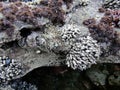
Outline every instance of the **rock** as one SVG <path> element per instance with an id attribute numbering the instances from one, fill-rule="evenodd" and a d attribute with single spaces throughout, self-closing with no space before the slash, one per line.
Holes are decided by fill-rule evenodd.
<path id="1" fill-rule="evenodd" d="M 90 0 L 90 1 L 87 6 L 81 5 L 81 1 L 89 1 L 87 0 L 74 0 L 73 4 L 69 2 L 67 4 L 71 5 L 71 8 L 67 11 L 67 6 L 64 2 L 60 2 L 60 7 L 56 5 L 59 2 L 52 2 L 49 6 L 53 5 L 52 9 L 47 7 L 43 4 L 41 5 L 40 3 L 31 5 L 27 3 L 23 3 L 22 1 L 22 5 L 27 6 L 23 8 L 25 9 L 29 9 L 31 13 L 27 12 L 32 16 L 30 17 L 26 17 L 26 11 L 28 10 L 19 9 L 17 15 L 20 17 L 16 17 L 17 19 L 14 23 L 10 21 L 7 19 L 3 22 L 4 21 L 0 21 L 5 25 L 0 25 L 2 29 L 0 29 L 1 30 L 6 30 L 0 32 L 0 41 L 1 45 L 0 50 L 0 56 L 9 56 L 10 59 L 14 59 L 17 61 L 12 61 L 12 65 L 8 60 L 4 61 L 0 61 L 0 71 L 2 68 L 4 69 L 11 73 L 11 72 L 15 72 L 15 76 L 13 79 L 22 77 L 28 73 L 36 68 L 40 67 L 49 66 L 58 66 L 65 65 L 66 56 L 70 50 L 71 46 L 65 44 L 62 40 L 61 34 L 61 29 L 63 29 L 64 25 L 73 24 L 77 25 L 80 29 L 81 34 L 84 35 L 89 32 L 88 28 L 83 25 L 83 20 L 84 20 L 95 17 L 97 19 L 97 23 L 103 15 L 103 14 L 98 12 L 98 8 L 101 6 L 102 0 Z M 112 63 L 110 64 L 116 63 L 120 63 L 120 58 L 118 53 L 118 56 L 113 55 L 106 57 L 99 57 L 101 58 L 94 63 Z M 94 48 L 90 48 L 83 53 L 82 54 L 80 50 L 83 49 L 90 47 L 91 44 L 86 41 L 81 44 L 85 43 L 89 44 L 87 46 L 83 45 L 83 47 L 77 48 L 73 52 L 76 53 L 78 49 L 79 52 L 78 55 L 85 56 L 85 54 L 84 53 L 88 53 L 88 57 L 93 58 L 90 53 L 92 53 L 90 51 Z M 106 74 L 104 74 L 100 71 L 95 71 L 95 75 L 98 75 L 97 80 L 96 77 L 94 81 L 98 80 L 100 85 L 104 85 L 105 83 L 104 81 L 106 77 Z M 0 15 L 0 20 L 7 17 L 7 16 L 11 16 L 9 14 L 5 17 L 6 13 L 1 12 Z M 22 70 L 21 71 L 20 65 L 16 62 L 19 62 L 23 64 L 23 71 L 25 70 L 25 72 L 19 75 L 19 74 Z M 91 63 L 84 61 L 87 60 L 87 57 L 78 57 L 78 59 L 84 59 L 83 62 L 87 62 L 85 63 L 88 65 Z M 37 18 L 35 23 L 33 17 L 32 19 L 33 14 L 32 9 L 38 10 L 34 12 L 36 16 L 35 18 Z M 11 8 L 16 3 L 4 3 L 4 1 L 1 5 L 3 4 L 4 6 L 8 5 L 8 6 L 12 4 Z M 4 63 L 6 66 L 10 64 L 11 69 L 13 70 L 6 68 L 4 68 Z M 4 70 L 1 74 L 2 78 L 7 78 L 3 76 L 5 76 Z M 45 12 L 44 12 L 43 8 L 41 13 L 41 7 L 46 7 Z M 16 2 L 17 5 L 21 5 L 21 1 L 20 3 Z M 61 4 L 66 8 L 65 10 L 61 8 L 63 8 Z M 7 26 L 10 25 L 10 27 L 5 27 L 5 26 L 7 22 Z M 68 0 L 56 0 L 58 1 L 66 1 Z M 104 77 L 101 82 L 100 77 Z M 67 38 L 67 35 L 64 35 L 64 38 Z M 74 33 L 72 37 L 75 37 L 75 33 Z M 86 38 L 82 38 L 84 42 Z M 14 68 L 16 68 L 20 68 L 20 69 L 16 69 L 14 70 Z M 14 74 L 10 74 L 10 76 L 13 76 Z M 44 0 L 47 1 L 53 1 L 51 0 Z M 42 13 L 42 16 L 38 15 Z M 96 53 L 94 56 L 98 56 Z M 15 63 L 15 67 L 12 67 Z M 92 71 L 92 74 L 94 74 L 94 71 Z M 36 7 L 37 7 L 40 6 L 39 8 L 35 8 Z M 8 12 L 10 10 L 7 10 L 7 14 Z M 88 66 L 83 66 L 85 68 Z M 9 77 L 9 75 L 5 75 L 8 77 Z M 6 31 L 8 28 L 8 32 Z M 14 32 L 12 32 L 13 28 Z M 9 33 L 9 29 L 10 31 L 11 33 Z M 76 46 L 73 47 L 77 47 L 77 44 Z M 5 81 L 7 80 L 2 79 Z"/>
<path id="2" fill-rule="evenodd" d="M 111 85 L 120 86 L 120 71 L 117 71 L 115 72 L 111 75 L 108 77 L 108 81 L 109 85 Z"/>
<path id="3" fill-rule="evenodd" d="M 95 68 L 96 69 L 92 68 L 90 70 L 89 68 L 86 72 L 87 77 L 89 77 L 89 78 L 92 82 L 94 84 L 97 86 L 104 86 L 106 83 L 107 75 L 109 74 L 108 71 L 100 71 L 99 69 Z"/>

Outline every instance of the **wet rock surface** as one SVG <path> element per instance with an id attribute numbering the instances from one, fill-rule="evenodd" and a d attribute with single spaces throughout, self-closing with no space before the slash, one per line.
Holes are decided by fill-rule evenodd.
<path id="1" fill-rule="evenodd" d="M 119 90 L 120 82 L 120 77 L 119 73 L 120 69 L 119 65 L 120 61 L 120 39 L 119 23 L 120 21 L 119 0 L 112 1 L 110 0 L 107 4 L 107 7 L 104 7 L 107 3 L 102 0 L 33 0 L 32 2 L 29 0 L 16 0 L 19 1 L 24 1 L 22 2 L 17 2 L 14 0 L 1 0 L 6 2 L 0 2 L 0 56 L 2 57 L 0 63 L 0 76 L 1 74 L 0 80 L 5 81 L 9 81 L 5 83 L 1 83 L 1 90 L 37 90 L 35 89 L 42 90 L 97 90 L 95 89 L 102 90 Z M 65 67 L 67 58 L 71 52 L 71 50 L 74 50 L 73 57 L 70 56 L 69 62 L 74 70 L 69 68 Z M 97 49 L 94 47 L 99 45 L 104 48 L 105 54 L 100 56 L 98 53 L 99 48 Z M 90 30 L 92 27 L 93 33 L 95 29 L 97 31 L 91 35 Z M 12 76 L 8 74 L 10 69 L 12 68 Z M 68 30 L 69 28 L 68 33 L 64 32 L 65 26 Z M 74 31 L 77 29 L 73 26 L 77 26 L 79 27 L 78 31 Z M 21 65 L 18 63 L 14 65 L 14 59 L 16 62 L 20 62 Z M 90 37 L 92 41 L 89 43 L 85 43 L 88 42 Z M 108 42 L 106 45 L 106 41 L 112 43 L 112 47 Z M 98 22 L 105 22 L 102 25 Z M 109 64 L 99 64 L 100 63 L 111 63 Z M 11 65 L 17 68 L 8 67 Z M 100 7 L 102 7 L 101 12 L 104 13 L 100 13 Z M 73 25 L 72 27 L 68 27 L 67 25 Z M 93 50 L 89 50 L 92 46 Z M 83 23 L 84 20 L 89 20 Z M 87 46 L 87 49 L 82 47 Z M 100 49 L 101 54 L 103 49 Z M 110 50 L 114 53 L 109 53 Z M 85 57 L 82 57 L 82 52 Z M 70 29 L 74 30 L 72 33 Z M 112 29 L 114 26 L 114 32 Z M 113 34 L 117 34 L 117 38 L 115 35 Z M 95 54 L 93 52 L 95 48 Z M 4 60 L 3 56 L 6 56 Z M 96 63 L 96 66 L 92 65 Z M 114 64 L 118 62 L 118 65 Z M 81 37 L 82 35 L 86 38 Z M 14 73 L 14 71 L 19 71 L 17 72 Z M 84 25 L 85 23 L 88 27 Z M 97 56 L 95 55 L 97 51 Z M 107 27 L 111 26 L 111 28 Z M 93 37 L 95 34 L 95 38 Z M 6 76 L 8 77 L 6 80 Z M 101 43 L 97 42 L 103 42 Z M 18 73 L 20 71 L 20 74 Z"/>
<path id="2" fill-rule="evenodd" d="M 14 87 L 21 84 L 15 84 L 19 82 L 20 83 L 25 83 L 21 87 L 25 85 L 28 87 L 27 85 L 30 84 L 32 88 L 33 84 L 35 88 L 36 87 L 37 87 L 37 90 L 61 90 L 61 89 L 64 90 L 97 90 L 95 89 L 102 90 L 119 90 L 120 86 L 119 85 L 119 78 L 120 74 L 119 73 L 119 68 L 120 70 L 119 64 L 113 64 L 115 65 L 107 64 L 98 64 L 100 65 L 95 65 L 85 71 L 73 70 L 69 68 L 65 67 L 44 67 L 38 68 L 30 72 L 26 75 L 20 79 L 14 80 L 9 83 L 9 86 L 13 88 Z M 36 90 L 36 89 L 29 89 L 32 90 Z M 27 89 L 22 89 L 25 90 L 29 90 Z M 34 80 L 33 78 L 34 76 Z"/>

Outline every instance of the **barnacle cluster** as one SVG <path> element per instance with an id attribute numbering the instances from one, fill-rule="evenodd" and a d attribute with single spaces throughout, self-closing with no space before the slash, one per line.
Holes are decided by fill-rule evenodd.
<path id="1" fill-rule="evenodd" d="M 68 24 L 66 26 L 65 24 L 63 28 L 61 28 L 61 34 L 62 40 L 66 43 L 71 46 L 72 44 L 76 42 L 76 39 L 80 36 L 81 36 L 82 33 L 81 32 L 79 29 L 80 28 L 76 25 Z"/>
<path id="2" fill-rule="evenodd" d="M 10 57 L 3 56 L 1 57 L 0 58 L 0 83 L 5 82 L 6 82 L 21 74 L 22 74 L 22 64 L 21 63 L 16 61 L 16 60 L 8 58 Z"/>
<path id="3" fill-rule="evenodd" d="M 74 69 L 78 69 L 83 70 L 90 67 L 92 64 L 96 64 L 96 61 L 99 57 L 99 52 L 100 54 L 99 48 L 96 42 L 97 41 L 95 41 L 89 36 L 85 36 L 87 37 L 81 37 L 79 42 L 78 42 L 74 44 L 73 45 L 73 46 L 70 51 L 69 54 L 68 53 L 66 59 L 68 67 L 72 67 Z"/>
<path id="4" fill-rule="evenodd" d="M 0 90 L 38 90 L 36 86 L 37 85 L 34 85 L 25 81 L 24 81 L 20 79 L 17 79 L 9 81 L 9 83 L 3 84 L 0 85 Z"/>
<path id="5" fill-rule="evenodd" d="M 92 40 L 94 39 L 88 34 L 82 35 L 81 32 L 80 28 L 76 25 L 69 24 L 67 25 L 62 28 L 63 30 L 63 31 L 61 35 L 63 40 L 66 44 L 70 45 L 70 49 L 67 55 L 66 56 L 66 62 L 67 66 L 72 68 L 74 69 L 78 69 L 83 70 L 90 67 L 91 65 L 96 63 L 96 61 L 99 57 L 100 51 L 99 45 L 97 44 L 96 40 Z"/>
<path id="6" fill-rule="evenodd" d="M 120 0 L 105 0 L 105 1 L 102 6 L 103 8 L 112 9 L 119 9 L 120 7 Z"/>
<path id="7" fill-rule="evenodd" d="M 25 82 L 27 81 L 16 80 L 10 83 L 10 87 L 14 90 L 38 90 L 36 86 L 30 83 Z"/>
<path id="8" fill-rule="evenodd" d="M 90 32 L 92 37 L 100 43 L 102 52 L 101 55 L 107 55 L 115 53 L 114 54 L 117 52 L 116 49 L 120 49 L 119 46 L 120 44 L 118 42 L 118 35 L 117 31 L 114 30 L 114 28 L 119 28 L 120 11 L 118 10 L 107 10 L 106 12 L 105 10 L 105 14 L 98 23 L 97 21 L 96 23 L 96 20 L 94 18 L 90 19 L 84 21 L 83 24 L 88 26 Z M 114 49 L 112 48 L 115 47 Z"/>

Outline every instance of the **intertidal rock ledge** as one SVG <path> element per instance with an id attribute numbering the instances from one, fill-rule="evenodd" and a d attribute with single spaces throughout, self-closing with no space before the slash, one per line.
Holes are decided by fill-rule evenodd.
<path id="1" fill-rule="evenodd" d="M 111 8 L 113 10 L 107 10 L 104 3 L 103 6 L 105 10 L 105 15 L 97 11 L 102 5 L 102 0 L 91 0 L 38 0 L 37 3 L 33 2 L 0 2 L 0 57 L 1 55 L 0 64 L 0 75 L 5 77 L 0 77 L 0 82 L 5 79 L 7 81 L 14 79 L 19 78 L 23 76 L 32 70 L 39 67 L 48 66 L 58 66 L 65 65 L 74 69 L 85 70 L 90 67 L 94 64 L 101 63 L 120 63 L 120 25 L 119 27 L 120 19 L 120 10 Z M 13 61 L 14 59 L 22 65 L 17 64 L 15 66 L 18 71 L 17 75 L 15 72 L 13 76 L 7 74 L 3 75 L 2 70 L 7 70 L 12 69 Z M 8 63 L 7 66 L 4 66 L 4 63 Z M 112 53 L 109 51 L 113 51 Z M 21 71 L 24 70 L 24 72 Z M 114 3 L 117 4 L 119 3 Z"/>

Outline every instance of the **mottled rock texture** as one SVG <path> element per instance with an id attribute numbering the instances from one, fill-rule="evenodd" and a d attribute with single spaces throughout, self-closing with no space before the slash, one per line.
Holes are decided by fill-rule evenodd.
<path id="1" fill-rule="evenodd" d="M 81 70 L 86 69 L 95 63 L 120 63 L 120 48 L 119 44 L 120 40 L 119 21 L 119 10 L 107 10 L 105 14 L 101 13 L 97 10 L 102 6 L 102 0 L 38 0 L 37 3 L 33 2 L 0 2 L 0 56 L 7 56 L 16 60 L 20 62 L 25 66 L 22 67 L 26 70 L 25 71 L 22 75 L 19 75 L 13 78 L 19 78 L 25 75 L 32 70 L 39 67 L 48 66 L 57 66 L 66 65 L 65 62 L 69 61 L 73 64 L 69 65 L 74 69 L 79 69 Z M 104 49 L 105 47 L 105 54 L 109 54 L 107 55 L 100 55 L 100 58 L 99 55 L 99 49 L 95 48 L 100 46 L 99 45 L 103 46 Z M 72 59 L 69 59 L 70 54 L 72 50 L 74 51 Z M 87 49 L 83 50 L 84 45 L 83 45 L 84 40 L 87 47 Z M 77 59 L 75 58 L 80 58 L 77 60 L 82 62 L 76 63 L 72 62 Z M 81 56 L 83 51 L 86 51 L 82 54 L 85 56 L 83 60 L 79 60 L 84 57 Z M 84 22 L 88 27 L 84 25 L 83 26 L 83 21 L 89 19 L 88 21 Z M 115 53 L 108 53 L 110 50 L 113 51 L 115 50 Z M 67 28 L 68 29 L 69 29 L 67 33 L 63 30 Z M 64 27 L 68 25 L 74 25 L 69 27 Z M 75 26 L 79 27 L 78 31 L 74 26 Z M 95 18 L 96 19 L 91 19 L 91 18 Z M 73 30 L 71 33 L 71 29 Z M 115 30 L 112 29 L 114 28 Z M 112 50 L 111 48 L 112 45 Z"/>

